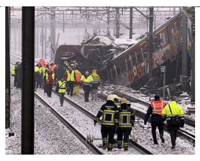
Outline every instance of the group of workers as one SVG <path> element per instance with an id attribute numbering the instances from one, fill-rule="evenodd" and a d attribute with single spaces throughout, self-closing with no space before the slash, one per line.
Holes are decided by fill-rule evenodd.
<path id="1" fill-rule="evenodd" d="M 99 121 L 101 121 L 101 125 L 102 143 L 104 149 L 108 148 L 108 151 L 112 151 L 114 142 L 115 144 L 114 135 L 117 130 L 117 146 L 120 150 L 122 147 L 122 137 L 123 139 L 123 147 L 125 151 L 128 150 L 128 142 L 131 131 L 134 124 L 135 118 L 134 111 L 129 107 L 131 106 L 124 97 L 120 101 L 120 105 L 116 105 L 117 103 L 117 95 L 108 95 L 106 103 L 102 105 L 96 116 L 94 120 L 94 126 Z M 161 140 L 162 144 L 166 141 L 164 140 L 163 125 L 164 121 L 167 120 L 167 124 L 168 130 L 170 134 L 172 147 L 170 149 L 174 149 L 176 145 L 177 131 L 179 128 L 184 126 L 184 114 L 181 106 L 176 103 L 176 97 L 174 96 L 171 97 L 171 102 L 168 106 L 164 101 L 160 100 L 160 96 L 156 93 L 154 101 L 150 104 L 144 119 L 145 126 L 151 114 L 151 121 L 152 133 L 154 144 L 158 144 L 156 136 L 156 127 L 158 127 Z M 98 119 L 102 116 L 102 120 Z"/>
<path id="2" fill-rule="evenodd" d="M 97 100 L 97 95 L 98 87 L 101 82 L 100 77 L 97 73 L 96 69 L 93 70 L 91 75 L 87 70 L 83 75 L 77 68 L 77 64 L 72 64 L 68 66 L 57 66 L 56 64 L 50 63 L 50 65 L 47 64 L 41 59 L 35 67 L 35 86 L 36 88 L 40 87 L 44 88 L 44 92 L 47 93 L 47 97 L 51 97 L 51 93 L 53 84 L 57 84 L 56 89 L 60 96 L 60 102 L 61 108 L 63 105 L 64 95 L 66 92 L 72 97 L 74 93 L 79 97 L 79 89 L 81 85 L 84 91 L 84 98 L 85 102 L 89 102 L 89 94 L 91 90 L 92 99 Z M 103 148 L 112 151 L 114 142 L 114 135 L 117 134 L 117 145 L 120 149 L 123 147 L 125 151 L 128 150 L 128 142 L 131 131 L 133 126 L 134 126 L 135 116 L 134 112 L 130 105 L 124 97 L 120 101 L 116 95 L 108 95 L 106 103 L 102 105 L 96 116 L 94 120 L 94 126 L 99 120 L 102 116 L 101 125 L 101 129 Z M 164 143 L 163 122 L 167 119 L 167 124 L 168 130 L 170 134 L 171 139 L 172 149 L 174 149 L 176 145 L 177 131 L 179 128 L 184 126 L 183 110 L 182 110 L 181 106 L 176 103 L 176 97 L 174 96 L 171 97 L 171 102 L 168 106 L 164 101 L 160 100 L 160 96 L 156 94 L 153 101 L 149 106 L 146 114 L 144 120 L 144 124 L 146 124 L 151 115 L 151 123 L 153 140 L 154 144 L 158 144 L 156 136 L 156 127 L 158 127 L 160 136 L 162 143 Z M 11 73 L 14 77 L 14 85 L 18 88 L 22 88 L 21 76 L 22 78 L 22 64 L 18 62 L 13 66 Z M 179 120 L 179 123 L 173 123 Z M 121 145 L 123 140 L 123 146 Z"/>
<path id="3" fill-rule="evenodd" d="M 98 86 L 100 85 L 101 81 L 100 77 L 97 73 L 97 69 L 93 69 L 92 74 L 91 74 L 87 71 L 83 75 L 77 68 L 78 63 L 74 62 L 70 64 L 68 63 L 60 65 L 53 64 L 53 62 L 50 62 L 50 64 L 46 64 L 45 60 L 40 59 L 40 61 L 35 65 L 34 72 L 34 79 L 35 77 L 34 84 L 35 88 L 43 88 L 48 97 L 51 97 L 52 89 L 53 85 L 57 86 L 56 87 L 56 91 L 59 93 L 60 97 L 60 105 L 63 106 L 63 102 L 64 94 L 67 92 L 68 95 L 73 96 L 75 93 L 78 97 L 79 95 L 79 88 L 82 87 L 84 91 L 84 98 L 85 102 L 89 102 L 89 94 L 91 91 L 92 100 L 98 101 L 97 100 L 97 96 Z M 13 67 L 11 73 L 14 77 L 14 85 L 21 88 L 21 75 L 22 71 L 21 64 L 17 62 Z"/>

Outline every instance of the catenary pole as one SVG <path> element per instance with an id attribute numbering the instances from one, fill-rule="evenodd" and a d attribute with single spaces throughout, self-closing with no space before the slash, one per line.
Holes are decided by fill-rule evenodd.
<path id="1" fill-rule="evenodd" d="M 22 125 L 21 146 L 21 153 L 24 154 L 34 154 L 34 40 L 35 20 L 35 8 L 33 7 L 22 7 L 22 84 Z"/>
<path id="2" fill-rule="evenodd" d="M 182 35 L 183 33 L 182 37 L 183 35 L 182 50 L 182 78 L 183 88 L 183 92 L 186 92 L 187 90 L 187 77 L 188 79 L 187 72 L 187 18 L 185 14 L 183 14 L 183 30 Z M 185 9 L 185 8 L 186 7 L 182 8 Z"/>
<path id="3" fill-rule="evenodd" d="M 129 39 L 132 39 L 132 26 L 133 12 L 133 7 L 130 7 L 130 26 L 129 35 Z"/>
<path id="4" fill-rule="evenodd" d="M 148 79 L 151 79 L 152 77 L 152 73 L 153 65 L 152 61 L 153 47 L 153 12 L 154 8 L 152 7 L 148 8 L 150 9 L 149 22 L 150 20 L 149 25 L 149 72 Z"/>
<path id="5" fill-rule="evenodd" d="M 5 94 L 6 92 L 5 98 L 5 102 L 6 108 L 5 112 L 6 116 L 5 118 L 6 118 L 5 122 L 6 126 L 5 124 L 6 129 L 9 128 L 10 128 L 10 7 L 6 7 L 5 12 L 5 17 L 6 15 L 5 20 L 6 20 L 5 31 L 5 42 L 6 40 L 5 47 L 6 51 L 5 52 L 6 64 L 5 62 L 6 66 L 6 85 Z"/>

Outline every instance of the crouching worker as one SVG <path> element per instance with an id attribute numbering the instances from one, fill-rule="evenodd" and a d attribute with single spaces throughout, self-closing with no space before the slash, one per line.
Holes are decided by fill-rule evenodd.
<path id="1" fill-rule="evenodd" d="M 95 119 L 94 120 L 94 124 L 95 126 L 97 122 L 100 117 L 102 116 L 101 130 L 103 146 L 103 149 L 108 149 L 108 151 L 112 151 L 113 147 L 114 136 L 115 130 L 115 124 L 118 123 L 118 109 L 114 102 L 114 99 L 112 95 L 109 95 L 107 98 L 107 102 L 104 104 L 102 106 L 98 112 Z M 107 138 L 109 138 L 108 141 L 108 145 L 107 142 Z"/>
<path id="2" fill-rule="evenodd" d="M 124 140 L 123 145 L 124 151 L 127 151 L 128 149 L 128 144 L 129 136 L 131 132 L 132 128 L 134 125 L 135 117 L 133 109 L 130 108 L 130 105 L 127 104 L 127 102 L 126 98 L 122 98 L 120 101 L 120 105 L 121 103 L 119 110 L 119 118 L 118 133 L 117 140 L 118 148 L 121 149 L 122 147 L 122 138 L 124 135 Z"/>
<path id="3" fill-rule="evenodd" d="M 66 82 L 64 78 L 63 77 L 60 81 L 59 79 L 57 86 L 58 86 L 57 89 L 58 87 L 58 91 L 60 98 L 60 102 L 61 108 L 63 106 L 64 96 L 64 95 L 66 92 Z"/>

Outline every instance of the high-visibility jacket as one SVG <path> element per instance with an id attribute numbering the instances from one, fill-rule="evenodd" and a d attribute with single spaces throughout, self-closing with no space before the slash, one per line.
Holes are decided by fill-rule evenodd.
<path id="1" fill-rule="evenodd" d="M 92 74 L 91 74 L 93 78 L 93 83 L 92 81 L 93 87 L 94 89 L 98 89 L 98 87 L 100 83 L 100 76 L 98 74 L 94 73 Z"/>
<path id="2" fill-rule="evenodd" d="M 151 104 L 152 110 L 152 114 L 157 114 L 161 115 L 162 111 L 163 110 L 165 106 L 165 102 L 161 100 L 157 100 L 159 101 L 153 101 Z"/>
<path id="3" fill-rule="evenodd" d="M 45 76 L 45 75 L 48 70 L 48 68 L 43 68 L 43 76 Z"/>
<path id="4" fill-rule="evenodd" d="M 38 72 L 39 72 L 39 67 L 37 66 L 35 66 L 35 73 Z"/>
<path id="5" fill-rule="evenodd" d="M 81 80 L 80 80 L 83 85 L 91 85 L 92 80 L 93 82 L 93 78 L 90 74 L 87 78 L 85 75 L 82 75 Z"/>
<path id="6" fill-rule="evenodd" d="M 42 65 L 39 69 L 39 73 L 42 74 L 44 70 L 44 67 Z"/>
<path id="7" fill-rule="evenodd" d="M 164 115 L 166 115 L 168 117 L 169 116 L 180 115 L 184 115 L 184 113 L 180 105 L 176 104 L 176 101 L 171 101 L 170 106 L 171 110 L 170 112 L 169 105 L 166 105 L 161 114 Z M 171 112 L 172 110 L 172 114 Z"/>
<path id="8" fill-rule="evenodd" d="M 59 89 L 58 92 L 61 93 L 66 93 L 66 81 L 60 81 L 62 80 L 58 81 L 58 85 Z"/>
<path id="9" fill-rule="evenodd" d="M 67 81 L 74 81 L 75 80 L 74 75 L 74 70 L 72 70 L 70 74 L 69 70 L 67 70 Z"/>
<path id="10" fill-rule="evenodd" d="M 133 111 L 130 107 L 129 108 L 127 104 L 122 104 L 119 109 L 119 128 L 132 128 L 133 124 L 134 126 L 135 116 Z"/>
<path id="11" fill-rule="evenodd" d="M 15 69 L 17 66 L 18 65 L 14 65 L 11 72 L 11 75 L 15 75 Z"/>
<path id="12" fill-rule="evenodd" d="M 80 82 L 81 76 L 81 72 L 79 70 L 75 70 L 75 82 Z"/>
<path id="13" fill-rule="evenodd" d="M 102 115 L 102 121 L 101 125 L 106 126 L 114 126 L 116 122 L 117 124 L 119 120 L 118 119 L 118 109 L 116 105 L 111 101 L 107 102 L 106 104 L 102 105 L 101 109 L 99 110 L 95 119 L 93 120 L 97 121 L 99 117 L 100 118 Z"/>
<path id="14" fill-rule="evenodd" d="M 54 82 L 55 73 L 51 72 L 47 72 L 46 75 L 46 84 L 53 84 Z"/>

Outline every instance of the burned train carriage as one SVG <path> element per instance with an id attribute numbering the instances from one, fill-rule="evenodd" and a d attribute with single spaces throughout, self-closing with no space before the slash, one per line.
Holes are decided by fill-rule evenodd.
<path id="1" fill-rule="evenodd" d="M 160 66 L 166 66 L 166 71 L 168 76 L 166 79 L 166 84 L 174 83 L 174 81 L 179 82 L 181 73 L 181 68 L 182 62 L 181 58 L 182 52 L 182 30 L 181 26 L 182 20 L 182 14 L 180 13 L 170 19 L 165 23 L 156 29 L 153 33 L 154 45 L 153 58 L 153 85 L 151 82 L 151 87 L 157 88 L 162 86 L 162 75 L 160 71 Z M 123 52 L 112 59 L 109 63 L 108 69 L 107 69 L 110 81 L 115 84 L 119 84 L 134 87 L 132 88 L 138 89 L 148 82 L 149 64 L 148 59 L 148 40 L 147 36 L 146 36 L 135 44 Z M 187 41 L 188 47 L 188 69 L 190 68 L 190 56 L 191 38 L 190 33 L 191 35 L 191 26 L 188 22 L 188 43 Z M 190 71 L 188 70 L 188 75 L 190 74 Z"/>

